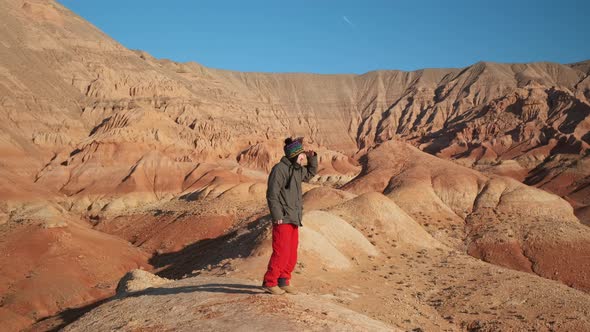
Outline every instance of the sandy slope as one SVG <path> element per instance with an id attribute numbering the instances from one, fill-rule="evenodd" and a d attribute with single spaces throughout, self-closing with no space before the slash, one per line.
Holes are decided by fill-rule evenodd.
<path id="1" fill-rule="evenodd" d="M 590 286 L 588 248 L 590 79 L 589 61 L 568 65 L 549 63 L 514 64 L 478 63 L 462 69 L 428 69 L 411 72 L 377 71 L 359 75 L 274 74 L 232 72 L 154 58 L 144 52 L 129 50 L 59 4 L 50 0 L 0 0 L 0 190 L 0 245 L 4 251 L 0 289 L 0 315 L 14 328 L 25 327 L 36 319 L 113 294 L 113 282 L 129 269 L 149 262 L 161 275 L 180 277 L 201 269 L 210 274 L 236 260 L 244 274 L 256 279 L 264 268 L 269 246 L 264 194 L 267 171 L 281 155 L 281 142 L 285 135 L 306 135 L 306 144 L 320 153 L 320 172 L 306 198 L 306 227 L 302 235 L 302 262 L 298 268 L 322 282 L 301 281 L 312 292 L 334 291 L 362 280 L 358 300 L 335 299 L 360 312 L 407 329 L 520 329 L 525 328 L 571 330 L 587 329 L 587 292 Z M 332 188 L 356 177 L 342 192 Z M 472 257 L 512 269 L 496 268 Z M 393 311 L 382 303 L 400 304 Z M 395 283 L 382 284 L 396 275 Z M 520 182 L 547 190 L 536 190 Z"/>
<path id="2" fill-rule="evenodd" d="M 64 310 L 73 306 L 81 306 L 112 295 L 118 279 L 128 270 L 140 267 L 149 268 L 148 260 L 149 255 L 119 238 L 92 229 L 88 224 L 75 219 L 65 220 L 63 215 L 58 214 L 40 221 L 39 217 L 20 221 L 18 226 L 3 227 L 0 234 L 0 306 L 0 318 L 6 331 L 19 330 L 33 323 L 37 320 Z M 42 212 L 48 214 L 45 201 Z"/>
<path id="3" fill-rule="evenodd" d="M 212 277 L 194 277 L 168 283 L 141 291 L 133 292 L 102 305 L 67 327 L 64 331 L 112 330 L 131 331 L 193 331 L 197 329 L 201 331 L 255 331 L 281 330 L 286 331 L 395 331 L 395 329 L 383 323 L 333 303 L 326 297 L 310 295 L 272 297 L 263 292 L 255 282 L 241 279 Z"/>

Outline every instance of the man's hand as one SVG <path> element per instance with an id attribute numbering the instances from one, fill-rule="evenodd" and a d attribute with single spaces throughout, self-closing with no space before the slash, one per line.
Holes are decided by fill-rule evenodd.
<path id="1" fill-rule="evenodd" d="M 272 223 L 275 225 L 283 224 L 283 220 L 281 219 L 277 220 L 274 220 Z"/>
<path id="2" fill-rule="evenodd" d="M 305 151 L 305 153 L 308 158 L 312 157 L 316 155 L 316 152 L 312 150 L 307 150 L 309 151 Z"/>

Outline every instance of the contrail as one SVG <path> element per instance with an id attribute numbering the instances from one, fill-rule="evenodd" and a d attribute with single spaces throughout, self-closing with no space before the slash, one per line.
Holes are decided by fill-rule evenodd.
<path id="1" fill-rule="evenodd" d="M 346 17 L 348 16 L 342 16 L 342 19 L 348 24 L 352 27 L 355 28 L 355 25 Z"/>

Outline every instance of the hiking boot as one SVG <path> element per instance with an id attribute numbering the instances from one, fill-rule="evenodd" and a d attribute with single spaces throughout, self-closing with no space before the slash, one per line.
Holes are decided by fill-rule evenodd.
<path id="1" fill-rule="evenodd" d="M 287 291 L 283 290 L 277 286 L 267 287 L 269 286 L 263 286 L 263 289 L 267 292 L 273 295 L 282 295 Z"/>
<path id="2" fill-rule="evenodd" d="M 279 288 L 285 292 L 289 294 L 294 295 L 298 294 L 298 293 L 294 287 L 289 285 L 285 286 L 280 286 Z"/>

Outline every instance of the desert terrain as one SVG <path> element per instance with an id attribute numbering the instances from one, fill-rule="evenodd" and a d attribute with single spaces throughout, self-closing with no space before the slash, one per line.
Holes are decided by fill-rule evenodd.
<path id="1" fill-rule="evenodd" d="M 512 64 L 480 62 L 464 68 L 425 69 L 414 71 L 380 70 L 358 75 L 237 72 L 155 58 L 143 51 L 127 49 L 79 16 L 52 0 L 0 0 L 0 213 L 0 318 L 6 331 L 90 331 L 262 330 L 541 331 L 590 331 L 590 61 L 571 64 L 545 63 Z M 268 171 L 283 155 L 282 142 L 286 136 L 304 136 L 306 148 L 319 152 L 319 172 L 304 188 L 304 218 L 301 230 L 300 257 L 293 281 L 300 295 L 272 297 L 259 288 L 270 254 L 270 221 L 265 196 Z"/>

